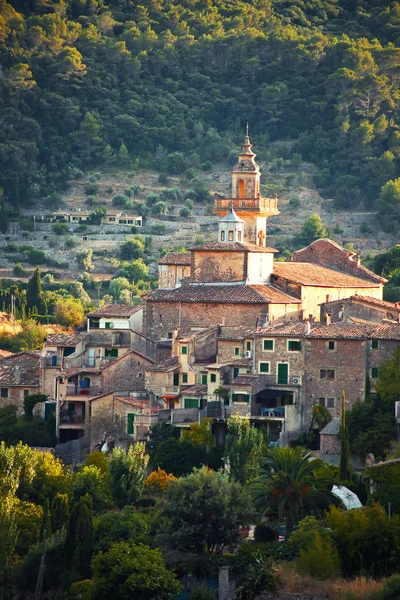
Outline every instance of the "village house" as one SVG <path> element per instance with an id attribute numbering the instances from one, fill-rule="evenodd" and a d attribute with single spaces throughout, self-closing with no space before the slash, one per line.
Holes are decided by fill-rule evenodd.
<path id="1" fill-rule="evenodd" d="M 19 415 L 24 413 L 24 398 L 29 395 L 34 394 L 41 393 L 41 385 L 40 358 L 38 354 L 31 352 L 20 352 L 15 354 L 10 354 L 0 359 L 0 407 L 11 404 L 17 407 L 17 412 Z M 43 404 L 38 404 L 35 408 L 35 415 L 43 416 Z"/>
<path id="2" fill-rule="evenodd" d="M 138 333 L 142 333 L 143 313 L 143 306 L 137 306 L 113 304 L 109 304 L 87 313 L 87 330 L 89 331 L 95 329 L 130 329 Z"/>
<path id="3" fill-rule="evenodd" d="M 119 225 L 126 225 L 138 227 L 143 227 L 143 220 L 142 216 L 134 215 L 119 211 L 108 210 L 101 220 L 101 224 L 112 225 L 118 226 Z M 54 212 L 50 219 L 55 222 L 65 222 L 74 224 L 89 223 L 90 221 L 92 211 L 86 210 L 71 211 L 67 210 Z"/>

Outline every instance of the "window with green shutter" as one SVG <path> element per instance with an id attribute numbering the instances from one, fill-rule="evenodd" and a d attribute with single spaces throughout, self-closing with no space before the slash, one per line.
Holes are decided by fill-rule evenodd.
<path id="1" fill-rule="evenodd" d="M 187 346 L 182 346 L 181 349 L 181 354 L 186 355 L 187 355 Z"/>
<path id="2" fill-rule="evenodd" d="M 105 328 L 109 329 L 110 327 L 111 329 L 111 322 L 105 322 Z"/>
<path id="3" fill-rule="evenodd" d="M 133 413 L 128 413 L 127 416 L 127 432 L 129 435 L 133 435 L 134 431 L 134 426 L 135 414 Z"/>
<path id="4" fill-rule="evenodd" d="M 118 356 L 118 348 L 111 348 L 113 349 L 106 348 L 105 351 L 105 357 L 113 357 L 117 358 Z"/>
<path id="5" fill-rule="evenodd" d="M 259 372 L 262 373 L 268 373 L 269 371 L 269 363 L 267 362 L 260 362 L 259 365 Z"/>
<path id="6" fill-rule="evenodd" d="M 379 341 L 377 340 L 372 340 L 371 345 L 372 349 L 378 349 L 379 347 Z"/>
<path id="7" fill-rule="evenodd" d="M 184 408 L 188 409 L 193 408 L 198 408 L 199 406 L 199 400 L 196 398 L 185 398 L 184 401 Z"/>
<path id="8" fill-rule="evenodd" d="M 188 381 L 188 374 L 186 373 L 182 373 L 182 383 L 187 383 Z"/>
<path id="9" fill-rule="evenodd" d="M 289 340 L 288 343 L 288 351 L 301 351 L 301 342 L 299 341 L 293 340 Z"/>
<path id="10" fill-rule="evenodd" d="M 270 340 L 264 339 L 263 343 L 263 347 L 264 351 L 273 351 L 274 349 L 274 340 Z"/>
<path id="11" fill-rule="evenodd" d="M 234 352 L 235 356 L 239 356 L 240 349 L 239 347 L 235 347 Z"/>
<path id="12" fill-rule="evenodd" d="M 201 377 L 201 381 L 202 385 L 207 385 L 207 375 L 202 375 Z"/>
<path id="13" fill-rule="evenodd" d="M 179 373 L 174 373 L 173 378 L 173 385 L 175 386 L 179 386 Z"/>
<path id="14" fill-rule="evenodd" d="M 372 368 L 371 371 L 371 377 L 374 378 L 379 378 L 379 368 Z"/>
<path id="15" fill-rule="evenodd" d="M 251 343 L 252 342 L 248 341 L 246 343 L 246 349 L 247 351 L 251 351 Z"/>

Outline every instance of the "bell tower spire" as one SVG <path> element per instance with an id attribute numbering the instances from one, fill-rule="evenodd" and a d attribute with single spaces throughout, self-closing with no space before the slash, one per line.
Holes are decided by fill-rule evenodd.
<path id="1" fill-rule="evenodd" d="M 213 212 L 222 216 L 226 215 L 230 208 L 234 209 L 238 217 L 244 220 L 244 242 L 266 246 L 266 221 L 269 216 L 279 214 L 277 206 L 277 198 L 261 198 L 260 181 L 261 173 L 258 165 L 255 161 L 256 154 L 252 150 L 252 145 L 249 136 L 249 128 L 247 122 L 245 139 L 238 156 L 238 160 L 232 171 L 232 192 L 230 198 L 215 198 Z"/>

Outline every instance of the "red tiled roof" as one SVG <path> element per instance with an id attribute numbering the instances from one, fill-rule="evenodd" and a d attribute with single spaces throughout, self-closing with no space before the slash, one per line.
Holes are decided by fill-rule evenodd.
<path id="1" fill-rule="evenodd" d="M 153 291 L 147 296 L 147 300 L 163 302 L 183 302 L 187 303 L 191 302 L 235 304 L 261 304 L 270 303 L 289 304 L 294 303 L 299 304 L 300 300 L 289 295 L 271 285 L 204 285 L 189 284 L 180 288 L 169 290 L 158 289 Z"/>
<path id="2" fill-rule="evenodd" d="M 153 366 L 150 366 L 146 367 L 146 371 L 166 371 L 174 369 L 178 367 L 179 365 L 178 357 L 174 356 Z"/>
<path id="3" fill-rule="evenodd" d="M 269 247 L 261 246 L 254 244 L 249 243 L 233 242 L 209 242 L 189 249 L 192 251 L 201 251 L 234 252 L 250 252 L 273 253 L 277 253 L 279 250 Z"/>
<path id="4" fill-rule="evenodd" d="M 86 315 L 89 317 L 123 317 L 128 318 L 142 308 L 142 306 L 133 306 L 127 305 L 109 304 L 98 309 L 90 312 Z"/>
<path id="5" fill-rule="evenodd" d="M 351 300 L 358 301 L 380 307 L 384 309 L 390 309 L 388 310 L 395 309 L 400 310 L 400 306 L 396 306 L 395 303 L 390 302 L 382 300 L 367 296 L 356 295 L 352 295 L 354 296 L 351 296 Z"/>
<path id="6" fill-rule="evenodd" d="M 195 396 L 199 395 L 200 396 L 207 394 L 207 385 L 192 385 L 182 390 L 181 391 L 180 395 L 186 395 L 184 396 L 190 395 Z"/>
<path id="7" fill-rule="evenodd" d="M 377 288 L 379 283 L 365 280 L 327 267 L 311 263 L 291 262 L 274 262 L 273 276 L 280 277 L 290 281 L 304 285 L 313 285 L 323 287 Z"/>
<path id="8" fill-rule="evenodd" d="M 184 266 L 191 265 L 191 253 L 184 253 L 172 252 L 167 254 L 158 261 L 158 265 L 180 265 Z"/>
<path id="9" fill-rule="evenodd" d="M 40 384 L 40 360 L 39 355 L 28 352 L 22 352 L 5 357 L 0 360 L 0 386 L 14 386 L 14 385 L 30 387 L 38 387 Z"/>
<path id="10" fill-rule="evenodd" d="M 264 337 L 271 336 L 282 336 L 301 337 L 306 334 L 306 324 L 302 321 L 295 321 L 293 322 L 289 322 L 283 323 L 276 325 L 272 325 L 265 327 L 258 328 L 257 330 L 253 330 L 253 334 Z M 313 327 L 317 325 L 312 324 Z"/>
<path id="11" fill-rule="evenodd" d="M 257 379 L 258 375 L 252 375 L 249 374 L 245 375 L 239 375 L 232 381 L 232 385 L 245 385 L 247 386 L 252 384 Z"/>
<path id="12" fill-rule="evenodd" d="M 48 334 L 46 341 L 46 346 L 67 347 L 75 347 L 84 336 L 83 334 L 78 333 L 76 334 Z"/>

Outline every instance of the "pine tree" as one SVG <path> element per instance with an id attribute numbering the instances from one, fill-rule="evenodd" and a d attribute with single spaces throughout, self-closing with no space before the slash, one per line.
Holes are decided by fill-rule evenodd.
<path id="1" fill-rule="evenodd" d="M 67 494 L 62 494 L 58 493 L 54 498 L 51 505 L 51 527 L 53 532 L 61 530 L 63 526 L 67 526 L 69 517 L 69 502 Z"/>
<path id="2" fill-rule="evenodd" d="M 39 312 L 42 306 L 42 293 L 40 273 L 40 269 L 38 266 L 28 283 L 27 290 L 27 305 L 30 310 L 36 307 Z"/>
<path id="3" fill-rule="evenodd" d="M 0 232 L 4 234 L 7 232 L 8 226 L 8 221 L 7 212 L 5 206 L 4 199 L 2 196 L 2 188 L 0 188 L 0 196 L 1 200 L 0 207 Z"/>
<path id="4" fill-rule="evenodd" d="M 120 147 L 118 151 L 117 160 L 118 166 L 123 167 L 129 167 L 131 163 L 129 153 L 124 143 L 121 143 Z"/>
<path id="5" fill-rule="evenodd" d="M 346 423 L 345 408 L 345 393 L 343 389 L 342 394 L 342 412 L 341 421 L 340 440 L 341 444 L 340 453 L 340 458 L 339 473 L 340 479 L 345 481 L 350 478 L 350 469 L 349 458 L 350 454 L 349 445 L 348 431 Z"/>
<path id="6" fill-rule="evenodd" d="M 75 504 L 71 514 L 66 542 L 66 548 L 70 555 L 71 574 L 76 581 L 90 577 L 90 567 L 93 550 L 93 526 L 92 503 L 91 497 L 87 494 Z"/>

